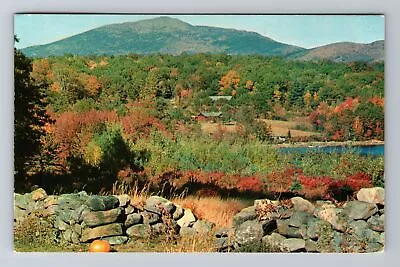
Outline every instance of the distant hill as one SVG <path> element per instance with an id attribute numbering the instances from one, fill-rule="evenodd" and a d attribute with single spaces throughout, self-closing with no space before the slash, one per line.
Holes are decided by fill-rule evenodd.
<path id="1" fill-rule="evenodd" d="M 159 18 L 116 24 L 107 25 L 48 44 L 29 47 L 21 50 L 28 56 L 35 57 L 46 57 L 52 55 L 63 55 L 69 53 L 79 55 L 102 54 L 115 55 L 133 53 L 142 54 L 167 53 L 176 55 L 184 52 L 189 53 L 216 53 L 239 54 L 254 54 L 276 56 L 285 56 L 305 50 L 306 49 L 278 42 L 254 32 L 244 31 L 214 27 L 202 26 L 194 26 L 177 19 L 168 17 L 159 17 Z"/>
<path id="2" fill-rule="evenodd" d="M 368 44 L 364 44 L 347 42 L 334 43 L 311 49 L 302 51 L 288 56 L 288 58 L 308 61 L 319 60 L 330 60 L 338 62 L 345 62 L 358 61 L 371 62 L 384 61 L 384 41 L 380 40 Z"/>

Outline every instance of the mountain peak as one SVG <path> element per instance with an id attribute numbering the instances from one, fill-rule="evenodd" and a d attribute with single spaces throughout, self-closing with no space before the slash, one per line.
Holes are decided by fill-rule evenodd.
<path id="1" fill-rule="evenodd" d="M 125 27 L 129 29 L 140 33 L 153 32 L 166 32 L 181 31 L 185 31 L 189 30 L 193 26 L 189 24 L 178 19 L 166 16 L 163 16 L 155 18 L 142 20 L 134 22 L 126 22 L 124 23 L 107 25 L 102 28 L 107 29 L 114 29 L 118 28 Z"/>

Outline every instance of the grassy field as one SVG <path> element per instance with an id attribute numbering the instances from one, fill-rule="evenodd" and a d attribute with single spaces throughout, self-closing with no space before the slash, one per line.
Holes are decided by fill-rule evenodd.
<path id="1" fill-rule="evenodd" d="M 262 121 L 271 126 L 272 136 L 287 136 L 289 131 L 290 131 L 292 137 L 304 137 L 315 136 L 320 135 L 320 133 L 313 131 L 313 127 L 306 117 L 297 117 L 290 120 L 291 121 L 276 120 L 272 120 L 262 119 Z M 233 124 L 229 125 L 218 122 L 204 121 L 200 123 L 201 129 L 204 134 L 213 134 L 220 131 L 227 133 L 235 133 L 240 130 L 240 126 L 237 124 Z"/>

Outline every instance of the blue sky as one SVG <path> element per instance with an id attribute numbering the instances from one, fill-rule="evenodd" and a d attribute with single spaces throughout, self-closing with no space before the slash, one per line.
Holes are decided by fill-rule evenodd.
<path id="1" fill-rule="evenodd" d="M 182 20 L 193 25 L 203 25 L 254 31 L 280 42 L 310 48 L 336 42 L 348 41 L 362 43 L 367 43 L 384 39 L 384 17 L 379 15 L 168 15 Z M 23 15 L 17 14 L 15 18 L 15 32 L 20 40 L 16 46 L 20 48 L 53 42 L 103 25 L 153 18 L 161 15 L 91 15 L 39 14 Z"/>

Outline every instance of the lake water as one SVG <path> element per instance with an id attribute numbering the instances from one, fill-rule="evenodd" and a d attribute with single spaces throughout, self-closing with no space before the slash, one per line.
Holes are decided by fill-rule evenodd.
<path id="1" fill-rule="evenodd" d="M 295 152 L 304 154 L 309 152 L 320 153 L 341 153 L 350 152 L 362 155 L 371 156 L 384 156 L 384 145 L 365 145 L 363 146 L 324 146 L 302 147 L 286 147 L 277 149 L 281 152 L 286 153 L 291 153 Z"/>

